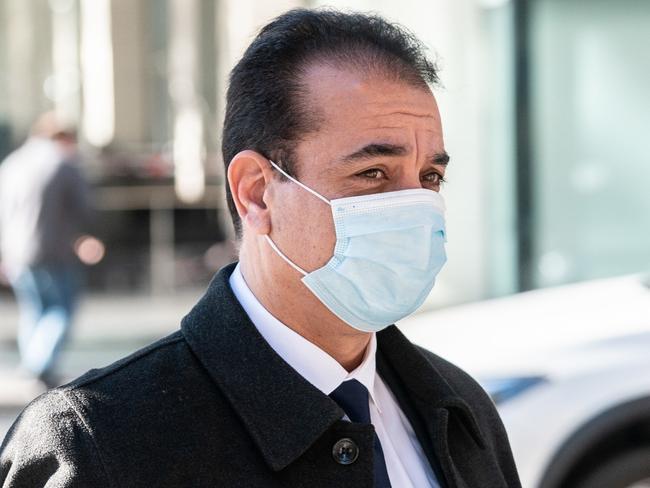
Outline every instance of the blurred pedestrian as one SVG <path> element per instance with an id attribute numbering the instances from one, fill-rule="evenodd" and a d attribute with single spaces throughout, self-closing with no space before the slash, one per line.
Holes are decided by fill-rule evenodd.
<path id="1" fill-rule="evenodd" d="M 80 287 L 80 271 L 74 245 L 89 223 L 88 186 L 80 170 L 75 131 L 63 126 L 54 113 L 49 112 L 42 115 L 33 126 L 30 136 L 24 144 L 8 156 L 0 166 L 0 257 L 3 269 L 14 291 L 20 310 L 20 321 L 18 329 L 18 344 L 20 355 L 20 371 L 38 379 L 49 388 L 58 383 L 54 371 L 59 352 L 70 328 Z"/>

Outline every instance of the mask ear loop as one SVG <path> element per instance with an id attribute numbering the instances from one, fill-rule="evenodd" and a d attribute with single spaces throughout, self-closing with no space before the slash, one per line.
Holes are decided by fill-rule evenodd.
<path id="1" fill-rule="evenodd" d="M 331 206 L 331 203 L 324 197 L 288 174 L 279 166 L 271 160 L 269 159 L 270 164 L 277 170 L 287 178 L 325 203 Z M 288 264 L 298 272 L 306 277 L 308 273 L 290 260 L 277 246 L 267 233 L 264 237 L 275 252 L 280 257 Z"/>
<path id="2" fill-rule="evenodd" d="M 331 206 L 330 201 L 323 196 L 318 193 L 314 190 L 308 187 L 296 179 L 291 176 L 287 173 L 279 166 L 271 160 L 269 159 L 270 164 L 277 170 L 286 177 L 298 185 L 302 188 L 321 200 L 322 201 Z"/>
<path id="3" fill-rule="evenodd" d="M 301 268 L 290 260 L 277 246 L 271 239 L 268 234 L 264 236 L 271 247 L 276 253 L 280 257 L 288 264 L 298 272 L 304 276 L 307 276 L 308 273 Z"/>

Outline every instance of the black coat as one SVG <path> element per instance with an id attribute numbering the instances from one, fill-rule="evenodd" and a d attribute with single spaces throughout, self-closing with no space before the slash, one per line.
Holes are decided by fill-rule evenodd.
<path id="1" fill-rule="evenodd" d="M 337 487 L 372 488 L 373 426 L 341 421 L 343 412 L 332 400 L 305 380 L 273 351 L 250 321 L 230 289 L 228 280 L 234 265 L 222 269 L 212 281 L 206 294 L 183 320 L 179 331 L 105 368 L 91 371 L 69 384 L 42 395 L 23 411 L 0 447 L 0 484 L 4 487 L 146 487 Z M 378 334 L 377 367 L 380 375 L 391 389 L 411 423 L 443 487 L 495 488 L 520 486 L 506 434 L 493 403 L 476 382 L 456 366 L 410 343 L 394 325 Z M 358 460 L 348 465 L 338 463 L 332 447 L 342 438 L 351 439 L 358 449 Z"/>

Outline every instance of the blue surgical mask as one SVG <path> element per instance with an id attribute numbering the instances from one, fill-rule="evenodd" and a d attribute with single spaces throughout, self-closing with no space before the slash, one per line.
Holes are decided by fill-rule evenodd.
<path id="1" fill-rule="evenodd" d="M 329 200 L 289 175 L 271 160 L 272 166 L 292 181 L 331 207 L 336 236 L 336 243 L 332 257 L 324 266 L 311 272 L 305 271 L 286 256 L 266 234 L 266 239 L 276 253 L 303 276 L 302 281 L 325 306 L 343 321 L 361 331 L 376 332 L 411 314 L 422 304 L 433 287 L 437 275 L 446 261 L 445 240 L 444 200 L 439 193 L 426 189 L 412 189 Z"/>

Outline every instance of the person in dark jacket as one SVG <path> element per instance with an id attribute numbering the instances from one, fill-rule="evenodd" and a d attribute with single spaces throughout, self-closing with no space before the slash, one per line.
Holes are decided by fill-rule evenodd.
<path id="1" fill-rule="evenodd" d="M 414 36 L 379 17 L 328 10 L 297 9 L 286 13 L 264 26 L 231 73 L 223 135 L 223 154 L 228 176 L 228 201 L 240 242 L 239 261 L 218 271 L 201 300 L 183 320 L 179 331 L 106 368 L 93 371 L 38 398 L 25 409 L 7 435 L 0 453 L 0 483 L 5 487 L 231 487 L 452 487 L 495 488 L 520 486 L 507 436 L 492 400 L 469 375 L 438 356 L 411 344 L 393 324 L 414 311 L 430 292 L 445 258 L 444 202 L 439 192 L 448 161 L 436 102 L 429 86 L 437 81 L 437 71 Z"/>
<path id="2" fill-rule="evenodd" d="M 18 340 L 21 374 L 36 378 L 49 387 L 59 384 L 55 370 L 63 344 L 71 327 L 81 288 L 82 272 L 75 245 L 90 228 L 92 215 L 89 195 L 90 190 L 80 166 L 80 160 L 76 145 L 76 132 L 64 126 L 53 112 L 47 112 L 38 118 L 27 141 L 0 164 L 0 271 L 6 274 L 15 294 L 20 310 Z"/>

